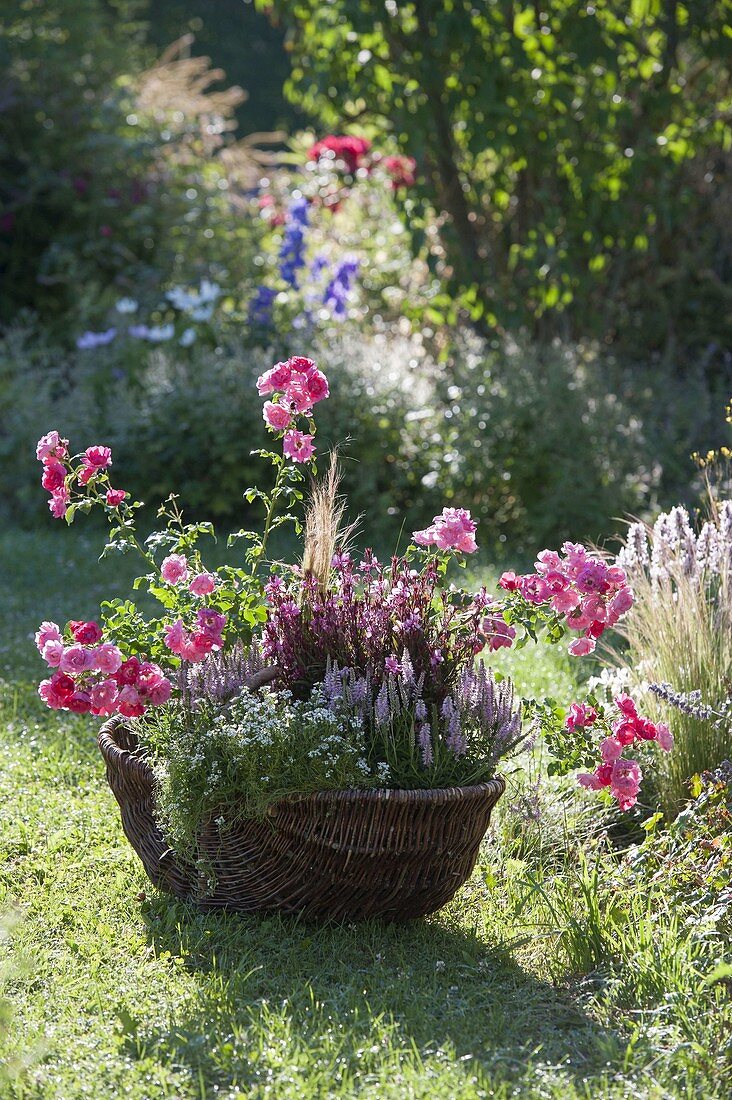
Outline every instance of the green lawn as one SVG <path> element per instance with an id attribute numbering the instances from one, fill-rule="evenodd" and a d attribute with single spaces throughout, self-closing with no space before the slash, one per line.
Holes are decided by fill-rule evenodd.
<path id="1" fill-rule="evenodd" d="M 447 910 L 430 919 L 403 926 L 319 926 L 291 919 L 201 915 L 153 890 L 122 834 L 116 803 L 106 785 L 92 722 L 44 710 L 30 682 L 42 672 L 31 638 L 39 620 L 92 614 L 118 573 L 118 561 L 80 570 L 78 534 L 58 530 L 46 535 L 4 534 L 0 540 L 0 570 L 4 579 L 1 640 L 0 785 L 0 910 L 7 914 L 0 978 L 11 1016 L 0 1046 L 7 1069 L 0 1097 L 42 1100 L 273 1097 L 471 1098 L 476 1097 L 726 1097 L 730 1092 L 732 1013 L 725 985 L 704 986 L 704 977 L 718 957 L 719 945 L 692 938 L 652 890 L 628 898 L 613 888 L 611 858 L 594 848 L 606 879 L 584 899 L 589 879 L 579 864 L 575 839 L 547 820 L 544 847 L 518 843 L 522 830 L 499 822 L 471 881 Z M 560 653 L 539 662 L 525 653 L 514 659 L 517 675 L 532 686 L 569 689 L 572 673 Z"/>

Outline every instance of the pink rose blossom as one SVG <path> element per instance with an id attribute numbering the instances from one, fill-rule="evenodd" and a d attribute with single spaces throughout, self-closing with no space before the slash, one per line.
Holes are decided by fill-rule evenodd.
<path id="1" fill-rule="evenodd" d="M 60 670 L 64 673 L 73 675 L 77 675 L 95 668 L 95 654 L 91 651 L 78 644 L 74 644 L 65 650 L 60 661 Z"/>
<path id="2" fill-rule="evenodd" d="M 674 741 L 673 735 L 669 728 L 666 724 L 661 722 L 657 726 L 657 741 L 660 747 L 663 751 L 668 752 L 672 749 Z"/>
<path id="3" fill-rule="evenodd" d="M 117 646 L 108 642 L 104 642 L 94 651 L 95 668 L 106 676 L 110 676 L 119 671 L 123 662 L 122 654 Z"/>
<path id="4" fill-rule="evenodd" d="M 157 706 L 164 705 L 170 698 L 172 691 L 172 686 L 169 679 L 165 678 L 148 691 L 147 700 L 152 706 Z"/>
<path id="5" fill-rule="evenodd" d="M 516 591 L 519 587 L 519 578 L 514 571 L 505 571 L 502 574 L 498 583 L 501 588 L 507 591 Z"/>
<path id="6" fill-rule="evenodd" d="M 79 469 L 77 479 L 79 485 L 86 486 L 100 471 L 98 468 L 88 463 L 84 463 Z"/>
<path id="7" fill-rule="evenodd" d="M 120 691 L 117 700 L 117 709 L 122 716 L 130 718 L 140 716 L 144 713 L 145 707 L 136 688 L 130 685 L 124 685 Z"/>
<path id="8" fill-rule="evenodd" d="M 286 432 L 283 441 L 283 452 L 286 458 L 291 458 L 294 462 L 301 463 L 305 463 L 309 461 L 315 452 L 312 442 L 313 436 L 296 430 L 291 430 Z"/>
<path id="9" fill-rule="evenodd" d="M 108 506 L 117 508 L 124 501 L 128 494 L 125 490 L 109 488 L 106 493 L 105 499 Z"/>
<path id="10" fill-rule="evenodd" d="M 421 531 L 413 532 L 414 543 L 425 546 L 435 545 L 442 551 L 454 550 L 463 553 L 473 553 L 478 547 L 474 536 L 477 528 L 477 522 L 473 521 L 468 510 L 445 507 L 439 516 L 435 516 L 430 527 Z"/>
<path id="11" fill-rule="evenodd" d="M 48 458 L 62 458 L 67 456 L 67 441 L 61 439 L 57 431 L 51 431 L 40 438 L 36 447 L 36 456 L 38 460 L 45 463 Z"/>
<path id="12" fill-rule="evenodd" d="M 71 693 L 61 693 L 52 679 L 45 679 L 39 684 L 38 693 L 49 708 L 54 709 L 60 709 L 64 707 L 66 700 Z M 72 682 L 72 692 L 73 690 L 73 680 Z"/>
<path id="13" fill-rule="evenodd" d="M 629 611 L 633 605 L 634 599 L 632 590 L 628 587 L 622 587 L 610 601 L 608 605 L 608 612 L 611 618 L 615 621 L 622 615 Z"/>
<path id="14" fill-rule="evenodd" d="M 628 718 L 637 718 L 637 706 L 634 700 L 627 694 L 622 694 L 615 698 L 615 705 L 622 714 Z"/>
<path id="15" fill-rule="evenodd" d="M 47 642 L 52 640 L 57 641 L 62 639 L 62 634 L 60 628 L 56 623 L 49 621 L 43 621 L 35 635 L 35 642 L 39 652 L 42 652 L 44 647 Z"/>
<path id="16" fill-rule="evenodd" d="M 91 466 L 98 470 L 102 470 L 107 468 L 112 465 L 112 459 L 111 448 L 104 446 L 92 446 L 85 451 L 83 460 L 85 465 Z"/>
<path id="17" fill-rule="evenodd" d="M 68 507 L 70 496 L 68 489 L 63 485 L 61 488 L 53 492 L 48 503 L 49 509 L 53 517 L 59 519 L 65 517 Z"/>
<path id="18" fill-rule="evenodd" d="M 165 627 L 165 643 L 170 650 L 178 656 L 182 656 L 183 648 L 188 638 L 188 634 L 182 621 L 179 619 L 175 622 Z"/>
<path id="19" fill-rule="evenodd" d="M 551 588 L 544 578 L 535 574 L 530 574 L 521 578 L 520 585 L 520 590 L 521 594 L 527 601 L 535 604 L 539 604 L 548 601 L 552 595 Z"/>
<path id="20" fill-rule="evenodd" d="M 621 757 L 623 750 L 623 745 L 617 739 L 610 737 L 606 737 L 600 744 L 600 750 L 603 762 L 606 764 L 613 764 Z"/>
<path id="21" fill-rule="evenodd" d="M 43 659 L 49 667 L 55 668 L 59 667 L 64 651 L 64 643 L 59 639 L 50 639 L 44 646 L 42 652 Z"/>
<path id="22" fill-rule="evenodd" d="M 257 379 L 257 386 L 259 395 L 264 396 L 276 391 L 282 391 L 289 382 L 292 376 L 292 369 L 289 361 L 277 364 Z"/>
<path id="23" fill-rule="evenodd" d="M 102 630 L 96 622 L 92 621 L 72 621 L 68 624 L 71 630 L 75 641 L 81 645 L 90 646 L 100 642 L 103 636 Z"/>
<path id="24" fill-rule="evenodd" d="M 325 399 L 329 396 L 329 385 L 326 377 L 320 370 L 314 369 L 309 375 L 307 381 L 307 389 L 313 404 Z"/>
<path id="25" fill-rule="evenodd" d="M 583 615 L 593 621 L 604 622 L 606 615 L 605 605 L 602 597 L 595 595 L 591 595 L 586 597 L 582 600 L 581 607 L 581 611 Z"/>
<path id="26" fill-rule="evenodd" d="M 161 568 L 161 575 L 166 582 L 172 585 L 177 585 L 183 582 L 188 577 L 188 566 L 186 556 L 179 554 L 171 554 L 163 560 Z"/>
<path id="27" fill-rule="evenodd" d="M 292 421 L 292 413 L 287 407 L 281 404 L 268 401 L 263 405 L 263 418 L 268 425 L 270 427 L 277 431 L 285 430 L 289 427 Z"/>
<path id="28" fill-rule="evenodd" d="M 565 615 L 577 608 L 581 601 L 580 595 L 570 589 L 558 593 L 551 599 L 551 606 L 554 611 L 561 615 Z"/>
<path id="29" fill-rule="evenodd" d="M 83 714 L 89 712 L 91 708 L 91 700 L 90 693 L 84 690 L 76 690 L 65 702 L 66 708 L 75 713 Z"/>
<path id="30" fill-rule="evenodd" d="M 594 639 L 584 637 L 575 639 L 568 647 L 568 652 L 573 656 L 584 656 L 588 655 L 594 651 L 596 647 Z"/>
<path id="31" fill-rule="evenodd" d="M 636 738 L 636 729 L 635 720 L 623 719 L 612 726 L 614 736 L 621 745 L 626 746 L 633 744 Z"/>
<path id="32" fill-rule="evenodd" d="M 56 459 L 51 459 L 44 465 L 41 483 L 43 488 L 50 492 L 55 492 L 64 486 L 67 472 L 65 466 Z"/>
<path id="33" fill-rule="evenodd" d="M 137 680 L 141 663 L 137 657 L 131 657 L 121 665 L 118 671 L 113 675 L 119 686 L 134 686 Z"/>
<path id="34" fill-rule="evenodd" d="M 581 703 L 574 703 L 570 705 L 568 714 L 565 720 L 565 725 L 567 729 L 572 730 L 579 728 L 585 728 L 594 724 L 597 719 L 597 711 L 593 708 Z"/>
<path id="35" fill-rule="evenodd" d="M 538 554 L 535 564 L 535 568 L 538 573 L 546 573 L 550 571 L 561 571 L 562 565 L 559 555 L 556 551 L 545 549 Z"/>
<path id="36" fill-rule="evenodd" d="M 181 655 L 183 659 L 192 663 L 199 663 L 204 660 L 215 647 L 217 639 L 214 636 L 203 631 L 199 631 L 191 634 L 187 637 L 182 646 Z"/>
<path id="37" fill-rule="evenodd" d="M 611 793 L 618 802 L 620 809 L 624 811 L 631 809 L 636 802 L 642 777 L 642 771 L 636 761 L 619 759 L 613 764 L 611 780 Z"/>
<path id="38" fill-rule="evenodd" d="M 216 579 L 211 573 L 201 573 L 192 578 L 188 586 L 189 590 L 193 595 L 201 597 L 211 594 L 215 590 L 216 584 Z"/>
<path id="39" fill-rule="evenodd" d="M 95 715 L 108 716 L 115 712 L 118 695 L 118 687 L 116 683 L 113 679 L 107 679 L 98 683 L 92 687 L 90 694 L 91 710 Z"/>

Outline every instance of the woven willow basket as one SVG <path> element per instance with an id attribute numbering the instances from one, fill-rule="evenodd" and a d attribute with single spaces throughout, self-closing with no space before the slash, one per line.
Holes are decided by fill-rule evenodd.
<path id="1" fill-rule="evenodd" d="M 426 915 L 447 904 L 471 873 L 494 806 L 506 787 L 501 777 L 476 786 L 438 790 L 389 790 L 320 792 L 306 797 L 288 797 L 271 805 L 264 820 L 246 820 L 220 831 L 213 815 L 200 826 L 199 845 L 203 861 L 213 870 L 214 888 L 196 868 L 179 859 L 167 843 L 154 819 L 154 775 L 123 720 L 115 717 L 103 725 L 98 738 L 110 786 L 120 806 L 124 831 L 155 886 L 206 909 L 224 908 L 245 912 L 264 911 L 299 912 L 311 917 L 358 920 L 376 916 L 399 921 Z"/>

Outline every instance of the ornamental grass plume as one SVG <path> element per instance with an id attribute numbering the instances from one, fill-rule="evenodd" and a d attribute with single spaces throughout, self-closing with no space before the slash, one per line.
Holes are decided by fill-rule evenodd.
<path id="1" fill-rule="evenodd" d="M 621 661 L 634 677 L 641 668 L 644 681 L 668 685 L 680 695 L 698 691 L 705 700 L 719 700 L 728 697 L 732 675 L 732 500 L 714 506 L 710 517 L 696 533 L 686 510 L 679 506 L 660 516 L 652 527 L 639 523 L 631 524 L 617 562 L 627 573 L 635 594 L 635 602 L 619 629 L 629 646 Z M 655 775 L 659 801 L 666 814 L 675 815 L 688 797 L 688 779 L 715 766 L 732 752 L 732 727 L 690 710 L 674 711 L 675 752 L 663 756 Z M 668 703 L 654 692 L 647 702 L 653 720 L 669 717 Z"/>
<path id="2" fill-rule="evenodd" d="M 331 574 L 332 565 L 337 549 L 343 550 L 350 540 L 357 526 L 357 522 L 343 526 L 346 505 L 345 501 L 339 494 L 341 479 L 336 450 L 331 452 L 328 472 L 324 479 L 313 484 L 306 509 L 304 527 L 304 548 L 302 564 L 302 577 L 313 578 L 321 595 L 326 592 Z"/>

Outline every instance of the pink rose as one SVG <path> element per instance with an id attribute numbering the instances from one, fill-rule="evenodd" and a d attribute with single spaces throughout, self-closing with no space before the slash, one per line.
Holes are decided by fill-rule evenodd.
<path id="1" fill-rule="evenodd" d="M 91 464 L 85 462 L 78 471 L 77 480 L 80 486 L 86 486 L 100 471 L 98 468 Z"/>
<path id="2" fill-rule="evenodd" d="M 64 518 L 66 514 L 70 497 L 68 489 L 63 485 L 61 488 L 53 492 L 48 503 L 49 509 L 54 518 Z"/>
<path id="3" fill-rule="evenodd" d="M 622 615 L 629 611 L 633 604 L 634 598 L 632 590 L 627 586 L 620 589 L 610 601 L 608 605 L 608 612 L 611 618 L 615 621 Z"/>
<path id="4" fill-rule="evenodd" d="M 164 678 L 160 683 L 156 685 L 148 692 L 147 701 L 153 706 L 158 706 L 163 705 L 169 700 L 172 690 L 172 685 L 168 679 Z"/>
<path id="5" fill-rule="evenodd" d="M 552 571 L 561 571 L 562 565 L 559 555 L 556 551 L 545 549 L 538 554 L 535 564 L 536 571 L 543 574 Z"/>
<path id="6" fill-rule="evenodd" d="M 579 728 L 584 728 L 593 724 L 597 719 L 597 711 L 593 708 L 581 703 L 574 703 L 570 705 L 568 714 L 565 720 L 565 725 L 567 729 L 572 730 Z"/>
<path id="7" fill-rule="evenodd" d="M 157 664 L 150 662 L 145 662 L 141 664 L 138 674 L 136 686 L 141 695 L 145 695 L 153 688 L 159 685 L 165 678 L 164 674 Z"/>
<path id="8" fill-rule="evenodd" d="M 289 361 L 277 364 L 257 379 L 257 387 L 260 396 L 264 396 L 275 391 L 282 391 L 289 382 L 292 375 L 292 369 Z"/>
<path id="9" fill-rule="evenodd" d="M 130 685 L 124 685 L 120 691 L 117 700 L 117 707 L 118 711 L 122 716 L 130 718 L 141 716 L 144 713 L 145 707 L 136 688 Z"/>
<path id="10" fill-rule="evenodd" d="M 285 389 L 285 399 L 294 409 L 299 414 L 308 414 L 311 412 L 313 403 L 307 385 L 307 381 L 304 377 L 295 375 Z"/>
<path id="11" fill-rule="evenodd" d="M 67 472 L 65 467 L 62 463 L 55 459 L 51 459 L 44 465 L 41 483 L 43 488 L 50 492 L 54 492 L 64 486 Z"/>
<path id="12" fill-rule="evenodd" d="M 110 676 L 117 672 L 121 668 L 123 661 L 122 654 L 116 645 L 108 642 L 100 644 L 94 654 L 95 664 L 95 668 L 106 676 Z"/>
<path id="13" fill-rule="evenodd" d="M 623 750 L 623 745 L 617 739 L 610 737 L 606 737 L 600 744 L 600 748 L 602 759 L 605 764 L 613 764 L 621 757 Z"/>
<path id="14" fill-rule="evenodd" d="M 514 571 L 504 571 L 501 576 L 498 583 L 501 588 L 507 591 L 513 591 L 519 588 L 519 578 Z"/>
<path id="15" fill-rule="evenodd" d="M 292 413 L 288 408 L 281 404 L 268 401 L 263 405 L 263 418 L 268 425 L 275 430 L 279 431 L 287 429 L 290 425 L 292 421 Z"/>
<path id="16" fill-rule="evenodd" d="M 624 719 L 613 724 L 612 728 L 614 736 L 622 746 L 627 746 L 633 744 L 636 738 L 636 729 L 635 720 Z"/>
<path id="17" fill-rule="evenodd" d="M 118 695 L 118 687 L 116 683 L 113 679 L 107 679 L 98 683 L 92 687 L 90 694 L 91 710 L 95 715 L 108 716 L 115 712 Z"/>
<path id="18" fill-rule="evenodd" d="M 62 696 L 57 690 L 51 679 L 45 679 L 39 684 L 38 693 L 49 708 L 54 709 L 62 709 L 65 705 L 65 696 Z"/>
<path id="19" fill-rule="evenodd" d="M 315 452 L 312 442 L 313 436 L 296 430 L 290 430 L 285 433 L 283 441 L 283 452 L 286 458 L 291 458 L 294 462 L 301 463 L 305 463 L 309 461 Z"/>
<path id="20" fill-rule="evenodd" d="M 36 456 L 38 460 L 45 463 L 48 458 L 62 458 L 67 456 L 67 441 L 61 439 L 57 431 L 51 431 L 40 438 L 36 447 Z"/>
<path id="21" fill-rule="evenodd" d="M 551 608 L 558 614 L 565 615 L 577 608 L 580 603 L 581 599 L 579 594 L 570 589 L 555 594 L 551 601 Z"/>
<path id="22" fill-rule="evenodd" d="M 203 631 L 199 631 L 193 633 L 187 637 L 182 646 L 181 656 L 187 661 L 191 663 L 199 663 L 204 660 L 215 647 L 218 640 L 214 636 Z"/>
<path id="23" fill-rule="evenodd" d="M 88 713 L 91 708 L 91 700 L 90 693 L 84 690 L 77 690 L 66 700 L 65 705 L 69 710 L 75 713 Z"/>
<path id="24" fill-rule="evenodd" d="M 552 594 L 551 589 L 544 578 L 535 574 L 530 574 L 521 578 L 520 585 L 520 591 L 525 600 L 532 603 L 538 604 L 545 602 L 551 598 Z"/>
<path id="25" fill-rule="evenodd" d="M 657 724 L 657 741 L 662 750 L 668 752 L 672 749 L 674 741 L 673 735 L 669 728 L 666 724 L 661 722 Z"/>
<path id="26" fill-rule="evenodd" d="M 628 694 L 622 694 L 615 698 L 615 704 L 619 711 L 627 718 L 637 718 L 637 706 L 633 699 Z"/>
<path id="27" fill-rule="evenodd" d="M 184 647 L 188 639 L 188 634 L 182 621 L 179 619 L 165 628 L 165 643 L 170 650 L 178 656 L 182 656 Z"/>
<path id="28" fill-rule="evenodd" d="M 60 668 L 62 672 L 73 675 L 77 675 L 95 668 L 95 655 L 92 651 L 88 650 L 79 644 L 74 644 L 65 650 L 60 662 Z"/>
<path id="29" fill-rule="evenodd" d="M 589 595 L 582 600 L 581 609 L 583 615 L 593 621 L 604 622 L 606 615 L 605 603 L 600 595 Z"/>
<path id="30" fill-rule="evenodd" d="M 596 647 L 596 642 L 592 638 L 583 637 L 575 639 L 569 646 L 568 651 L 570 655 L 579 657 L 588 655 L 594 651 Z"/>
<path id="31" fill-rule="evenodd" d="M 191 593 L 196 596 L 202 597 L 210 594 L 215 590 L 216 584 L 216 579 L 211 573 L 201 573 L 194 577 L 190 582 L 188 586 Z"/>
<path id="32" fill-rule="evenodd" d="M 102 470 L 107 468 L 112 465 L 112 461 L 111 448 L 104 446 L 93 446 L 84 451 L 84 464 L 93 467 L 98 470 Z"/>
<path id="33" fill-rule="evenodd" d="M 44 660 L 49 667 L 55 668 L 59 667 L 64 651 L 64 643 L 59 639 L 50 639 L 44 646 L 42 652 L 42 656 Z"/>
<path id="34" fill-rule="evenodd" d="M 608 568 L 606 576 L 607 581 L 614 586 L 617 587 L 623 586 L 627 584 L 627 576 L 624 570 L 616 565 Z"/>
<path id="35" fill-rule="evenodd" d="M 47 642 L 52 640 L 57 641 L 62 639 L 62 634 L 60 628 L 56 623 L 49 621 L 43 621 L 35 635 L 35 642 L 38 649 L 41 654 L 44 647 Z"/>
<path id="36" fill-rule="evenodd" d="M 69 623 L 75 641 L 80 644 L 88 646 L 94 645 L 102 639 L 103 635 L 102 630 L 96 622 L 92 621 L 73 621 Z"/>
<path id="37" fill-rule="evenodd" d="M 425 530 L 413 532 L 412 536 L 415 543 L 426 546 L 434 545 L 443 551 L 454 550 L 463 553 L 471 553 L 478 549 L 474 535 L 478 525 L 472 519 L 469 511 L 464 509 L 444 508 L 441 515 L 434 517 L 432 525 Z"/>
<path id="38" fill-rule="evenodd" d="M 325 376 L 321 371 L 314 369 L 310 374 L 307 380 L 307 389 L 313 404 L 325 399 L 329 396 L 329 387 L 328 382 Z"/>
<path id="39" fill-rule="evenodd" d="M 132 686 L 136 683 L 141 664 L 138 658 L 131 657 L 121 665 L 119 669 L 114 675 L 115 680 L 121 687 L 126 686 Z"/>
<path id="40" fill-rule="evenodd" d="M 611 793 L 618 802 L 621 810 L 625 811 L 630 809 L 636 803 L 643 772 L 636 761 L 619 759 L 612 765 L 611 786 Z"/>
<path id="41" fill-rule="evenodd" d="M 105 499 L 108 506 L 117 508 L 123 502 L 128 495 L 126 491 L 118 489 L 108 488 Z"/>
<path id="42" fill-rule="evenodd" d="M 166 582 L 172 585 L 177 585 L 183 582 L 186 578 L 188 574 L 188 566 L 186 556 L 179 554 L 171 554 L 163 560 L 161 568 L 161 575 Z"/>

